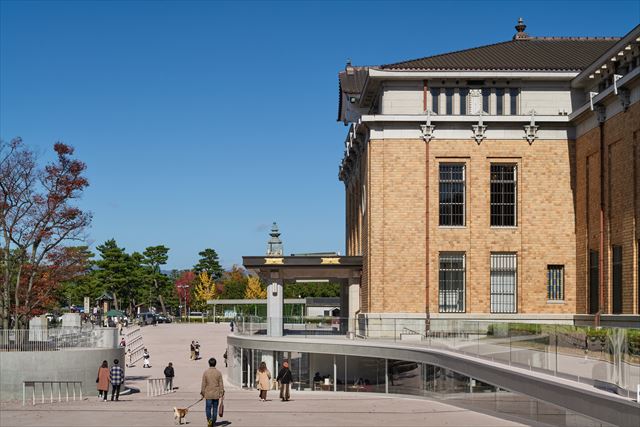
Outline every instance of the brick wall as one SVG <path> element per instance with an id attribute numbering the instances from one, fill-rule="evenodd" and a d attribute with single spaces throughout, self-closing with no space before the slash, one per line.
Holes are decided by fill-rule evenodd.
<path id="1" fill-rule="evenodd" d="M 430 282 L 429 299 L 430 312 L 438 312 L 438 258 L 441 251 L 462 251 L 466 253 L 466 289 L 467 313 L 490 313 L 489 266 L 490 252 L 516 252 L 518 256 L 518 313 L 574 313 L 576 308 L 574 199 L 571 160 L 574 143 L 566 141 L 535 141 L 531 146 L 525 140 L 507 141 L 483 141 L 479 146 L 472 140 L 432 140 L 429 145 L 429 271 L 427 281 L 426 256 L 427 245 L 426 212 L 425 142 L 421 140 L 387 140 L 371 140 L 361 167 L 367 193 L 366 211 L 360 235 L 363 258 L 362 296 L 361 307 L 364 312 L 422 313 L 426 311 L 426 285 Z M 491 162 L 508 162 L 518 164 L 518 227 L 494 229 L 489 226 L 489 170 Z M 466 226 L 462 228 L 439 227 L 439 207 L 438 164 L 451 161 L 466 163 Z M 561 304 L 547 304 L 547 264 L 565 265 L 565 301 Z"/>
<path id="2" fill-rule="evenodd" d="M 604 299 L 603 312 L 611 314 L 613 307 L 611 282 L 612 270 L 611 245 L 618 245 L 622 247 L 623 264 L 622 285 L 623 306 L 621 311 L 625 314 L 638 314 L 638 242 L 640 235 L 638 224 L 640 217 L 640 186 L 638 182 L 640 174 L 640 103 L 634 103 L 628 110 L 607 118 L 604 125 L 604 215 L 605 219 L 603 260 L 604 281 L 603 285 Z M 577 313 L 587 313 L 589 300 L 588 259 L 590 250 L 599 251 L 600 243 L 600 128 L 594 128 L 578 138 L 576 146 L 577 208 L 576 226 L 577 244 L 576 248 L 578 296 Z"/>

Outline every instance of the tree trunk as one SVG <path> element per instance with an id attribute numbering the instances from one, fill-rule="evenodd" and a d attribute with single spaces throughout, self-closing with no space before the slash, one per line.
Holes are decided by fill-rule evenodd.
<path id="1" fill-rule="evenodd" d="M 161 305 L 161 309 L 163 314 L 166 315 L 166 311 L 164 301 L 159 289 L 157 280 L 158 279 L 154 278 L 154 283 L 157 295 Z"/>

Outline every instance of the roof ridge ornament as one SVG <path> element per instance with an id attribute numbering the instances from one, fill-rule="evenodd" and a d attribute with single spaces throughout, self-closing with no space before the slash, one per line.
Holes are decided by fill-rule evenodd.
<path id="1" fill-rule="evenodd" d="M 513 40 L 526 40 L 530 39 L 530 36 L 526 33 L 523 31 L 526 29 L 526 25 L 524 24 L 523 19 L 521 16 L 518 20 L 518 24 L 514 27 L 517 31 L 517 33 L 513 36 Z"/>

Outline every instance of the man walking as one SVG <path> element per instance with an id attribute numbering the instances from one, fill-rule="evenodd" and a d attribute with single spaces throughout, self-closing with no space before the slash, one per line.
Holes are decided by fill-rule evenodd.
<path id="1" fill-rule="evenodd" d="M 169 362 L 167 368 L 166 366 L 164 370 L 165 380 L 165 387 L 168 392 L 172 392 L 173 390 L 173 379 L 175 375 L 174 373 L 174 369 L 172 365 L 172 362 Z"/>
<path id="2" fill-rule="evenodd" d="M 202 377 L 201 394 L 202 398 L 206 399 L 205 412 L 207 420 L 207 426 L 211 427 L 216 423 L 217 418 L 219 402 L 224 396 L 224 388 L 222 374 L 215 368 L 216 364 L 216 359 L 212 357 L 208 360 L 209 368 L 204 372 Z"/>
<path id="3" fill-rule="evenodd" d="M 119 360 L 115 359 L 112 366 L 110 370 L 110 381 L 112 385 L 111 401 L 114 401 L 114 394 L 117 402 L 119 399 L 120 388 L 124 380 L 124 371 L 119 365 Z M 106 398 L 106 392 L 105 394 L 105 400 Z"/>
<path id="4" fill-rule="evenodd" d="M 280 385 L 280 399 L 283 401 L 289 401 L 290 397 L 290 384 L 292 381 L 292 374 L 289 368 L 288 361 L 285 360 L 282 365 L 282 367 L 279 372 L 277 378 L 276 378 Z"/>

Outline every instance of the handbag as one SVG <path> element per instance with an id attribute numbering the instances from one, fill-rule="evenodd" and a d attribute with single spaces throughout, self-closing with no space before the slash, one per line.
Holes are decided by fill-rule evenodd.
<path id="1" fill-rule="evenodd" d="M 224 402 L 221 398 L 220 401 L 218 409 L 218 415 L 219 417 L 223 417 L 224 411 Z"/>
<path id="2" fill-rule="evenodd" d="M 97 384 L 99 381 L 99 377 L 97 377 L 96 382 Z"/>

